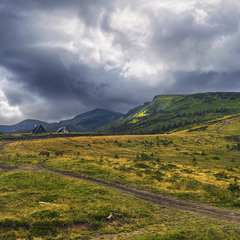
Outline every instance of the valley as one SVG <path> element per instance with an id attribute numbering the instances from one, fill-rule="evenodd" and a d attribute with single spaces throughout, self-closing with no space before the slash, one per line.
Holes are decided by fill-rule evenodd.
<path id="1" fill-rule="evenodd" d="M 240 114 L 234 114 L 192 125 L 185 129 L 172 131 L 167 134 L 145 135 L 87 136 L 74 136 L 51 138 L 45 137 L 41 139 L 1 141 L 0 157 L 1 177 L 0 201 L 1 211 L 0 226 L 2 239 L 54 239 L 229 239 L 238 239 L 240 234 L 237 216 L 240 212 L 240 148 L 239 144 L 240 128 Z M 186 206 L 194 206 L 191 211 L 168 204 L 173 200 L 186 202 Z M 202 213 L 207 210 L 219 212 L 226 211 L 226 217 L 217 217 Z M 149 200 L 148 194 L 144 199 L 144 194 L 148 193 L 159 197 L 159 202 Z M 50 156 L 39 156 L 40 151 L 48 151 Z M 56 156 L 54 152 L 63 150 L 65 154 Z M 131 189 L 136 189 L 134 196 L 129 195 Z M 201 206 L 205 206 L 205 210 L 201 210 Z M 113 186 L 123 186 L 118 188 Z"/>

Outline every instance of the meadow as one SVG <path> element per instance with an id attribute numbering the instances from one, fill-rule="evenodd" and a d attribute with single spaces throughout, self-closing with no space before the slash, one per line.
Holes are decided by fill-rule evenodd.
<path id="1" fill-rule="evenodd" d="M 240 119 L 239 115 L 225 117 L 200 125 L 193 125 L 187 129 L 166 134 L 152 135 L 91 136 L 49 138 L 32 140 L 5 142 L 1 142 L 0 156 L 1 178 L 0 201 L 0 221 L 1 239 L 115 239 L 160 239 L 239 239 L 240 234 L 239 225 L 235 223 L 212 219 L 155 205 L 120 192 L 116 190 L 74 179 L 58 176 L 51 173 L 42 171 L 41 168 L 77 175 L 86 178 L 97 179 L 107 182 L 114 182 L 164 195 L 195 202 L 204 203 L 218 207 L 239 210 L 240 206 L 240 138 Z M 39 156 L 39 151 L 50 151 L 50 157 Z M 55 151 L 64 151 L 63 156 L 55 156 Z"/>

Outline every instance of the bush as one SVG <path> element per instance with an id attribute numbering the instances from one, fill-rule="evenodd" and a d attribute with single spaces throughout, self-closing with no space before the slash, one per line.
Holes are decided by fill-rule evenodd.
<path id="1" fill-rule="evenodd" d="M 216 180 L 229 179 L 229 177 L 227 173 L 222 171 L 223 172 L 219 172 L 213 175 L 218 179 Z"/>
<path id="2" fill-rule="evenodd" d="M 197 190 L 201 189 L 202 185 L 201 183 L 194 179 L 179 179 L 177 182 L 173 183 L 172 187 L 175 189 L 190 190 Z"/>
<path id="3" fill-rule="evenodd" d="M 217 186 L 210 184 L 203 184 L 203 189 L 207 195 L 205 196 L 209 199 L 210 197 L 211 201 L 216 202 L 229 204 L 233 204 L 234 202 L 234 197 L 231 192 L 227 190 Z"/>
<path id="4" fill-rule="evenodd" d="M 33 236 L 40 237 L 44 236 L 49 235 L 55 236 L 60 228 L 69 226 L 68 225 L 68 223 L 57 220 L 49 221 L 44 220 L 46 221 L 40 221 L 33 223 L 31 231 L 31 233 Z"/>
<path id="5" fill-rule="evenodd" d="M 155 171 L 157 172 L 154 172 L 154 178 L 159 181 L 163 180 L 163 177 L 165 174 L 159 171 Z"/>
<path id="6" fill-rule="evenodd" d="M 29 227 L 29 225 L 25 222 L 20 221 L 7 218 L 5 219 L 4 220 L 0 222 L 0 227 L 14 228 L 18 228 L 22 227 L 28 229 Z"/>
<path id="7" fill-rule="evenodd" d="M 232 193 L 239 193 L 240 191 L 240 187 L 236 182 L 234 183 L 230 183 L 230 184 L 228 188 Z"/>
<path id="8" fill-rule="evenodd" d="M 143 163 L 138 163 L 134 165 L 136 166 L 134 167 L 143 168 L 149 168 L 149 166 Z"/>

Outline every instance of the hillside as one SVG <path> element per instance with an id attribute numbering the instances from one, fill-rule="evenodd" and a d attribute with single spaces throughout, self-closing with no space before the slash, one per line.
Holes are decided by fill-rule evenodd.
<path id="1" fill-rule="evenodd" d="M 0 179 L 1 183 L 0 192 L 1 213 L 0 220 L 0 239 L 123 239 L 127 240 L 168 239 L 224 239 L 238 240 L 240 235 L 240 157 L 240 114 L 236 114 L 191 125 L 187 129 L 166 134 L 152 135 L 137 135 L 62 137 L 30 140 L 0 141 Z M 39 155 L 39 151 L 47 151 L 51 153 L 49 157 Z M 55 155 L 56 151 L 64 151 L 64 155 Z"/>
<path id="2" fill-rule="evenodd" d="M 21 131 L 26 129 L 29 130 L 33 129 L 35 125 L 42 125 L 47 126 L 45 125 L 50 125 L 49 123 L 37 120 L 30 119 L 26 119 L 28 120 L 25 120 L 13 125 L 0 125 L 0 131 L 4 133 L 12 132 L 16 132 Z"/>
<path id="3" fill-rule="evenodd" d="M 109 123 L 117 120 L 123 116 L 125 116 L 122 114 L 117 112 L 109 111 L 111 110 L 100 109 L 96 109 L 91 111 L 78 115 L 72 119 L 58 122 L 58 127 L 65 126 L 71 126 L 71 129 L 75 129 L 79 131 L 94 131 L 98 128 L 103 126 Z"/>
<path id="4" fill-rule="evenodd" d="M 49 123 L 37 120 L 25 120 L 17 124 L 8 126 L 9 125 L 0 125 L 0 131 L 4 133 L 28 133 L 33 129 L 35 125 L 43 125 L 43 126 L 47 132 L 56 132 L 57 129 L 63 126 L 68 126 L 69 130 L 73 132 L 90 132 L 94 131 L 98 128 L 103 126 L 120 118 L 124 115 L 123 114 L 103 109 L 97 109 L 81 114 L 77 115 L 77 116 L 71 119 L 65 120 L 59 122 L 53 123 Z"/>
<path id="5" fill-rule="evenodd" d="M 240 113 L 240 93 L 235 93 L 220 92 L 216 93 L 203 93 L 188 95 L 163 95 L 155 96 L 152 101 L 141 106 L 139 106 L 129 111 L 124 118 L 117 121 L 103 128 L 102 131 L 106 131 L 112 133 L 144 134 L 152 134 L 168 132 L 177 128 L 183 128 L 191 124 L 198 123 L 236 113 Z"/>
<path id="6" fill-rule="evenodd" d="M 240 93 L 220 92 L 215 93 L 203 93 L 187 95 L 159 95 L 154 97 L 152 101 L 136 107 L 128 111 L 127 115 L 103 109 L 97 109 L 78 115 L 74 118 L 52 123 L 43 122 L 38 120 L 26 120 L 12 126 L 0 125 L 0 131 L 6 133 L 29 133 L 34 126 L 41 124 L 43 125 L 47 132 L 56 132 L 57 129 L 63 126 L 68 126 L 71 132 L 97 132 L 115 134 L 150 134 L 165 133 L 177 129 L 182 129 L 191 125 L 192 124 L 200 123 L 228 115 L 233 114 L 240 113 Z"/>

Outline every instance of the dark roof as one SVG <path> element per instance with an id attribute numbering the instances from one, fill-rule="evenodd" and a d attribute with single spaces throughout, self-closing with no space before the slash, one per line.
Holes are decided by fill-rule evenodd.
<path id="1" fill-rule="evenodd" d="M 56 131 L 59 132 L 64 132 L 65 130 L 69 132 L 70 132 L 70 131 L 67 126 L 65 126 L 60 128 Z"/>
<path id="2" fill-rule="evenodd" d="M 31 133 L 36 134 L 37 133 L 41 133 L 45 132 L 45 130 L 42 125 L 37 125 L 39 126 L 35 126 L 34 129 L 32 129 Z"/>

